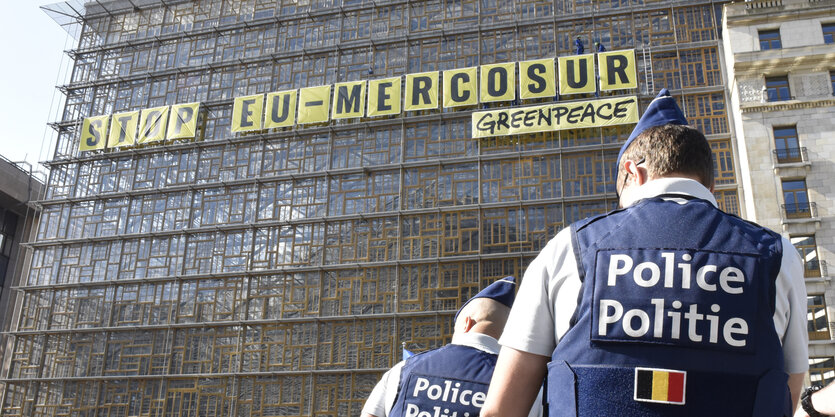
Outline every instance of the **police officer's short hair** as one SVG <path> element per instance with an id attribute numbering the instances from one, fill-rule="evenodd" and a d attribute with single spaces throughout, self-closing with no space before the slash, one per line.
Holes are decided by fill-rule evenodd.
<path id="1" fill-rule="evenodd" d="M 649 128 L 640 134 L 627 149 L 622 156 L 618 171 L 617 184 L 621 184 L 626 173 L 623 168 L 623 161 L 629 160 L 638 161 L 645 157 L 643 165 L 652 176 L 659 177 L 672 176 L 679 174 L 695 177 L 708 188 L 714 184 L 713 159 L 710 147 L 704 135 L 696 129 L 688 126 L 669 124 Z"/>

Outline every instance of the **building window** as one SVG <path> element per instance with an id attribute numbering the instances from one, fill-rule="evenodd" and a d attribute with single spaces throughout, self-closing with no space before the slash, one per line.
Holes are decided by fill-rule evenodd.
<path id="1" fill-rule="evenodd" d="M 830 78 L 832 89 L 832 94 L 835 95 L 835 71 L 830 71 Z"/>
<path id="2" fill-rule="evenodd" d="M 831 357 L 811 357 L 809 360 L 809 371 L 811 384 L 817 386 L 827 386 L 835 377 L 835 358 Z"/>
<path id="3" fill-rule="evenodd" d="M 773 30 L 759 30 L 759 36 L 760 50 L 781 49 L 781 42 L 779 29 L 775 29 Z"/>
<path id="4" fill-rule="evenodd" d="M 773 127 L 776 153 L 778 163 L 802 162 L 802 159 L 797 134 L 796 126 L 785 126 L 783 127 Z"/>
<path id="5" fill-rule="evenodd" d="M 811 212 L 805 180 L 786 180 L 782 182 L 783 195 L 784 199 L 785 213 L 788 218 L 794 218 L 811 217 Z"/>
<path id="6" fill-rule="evenodd" d="M 719 209 L 727 213 L 732 214 L 739 216 L 740 214 L 737 190 L 727 190 L 715 191 L 714 195 L 718 204 Z"/>
<path id="7" fill-rule="evenodd" d="M 732 184 L 736 182 L 735 178 L 733 160 L 733 154 L 729 140 L 718 140 L 709 142 L 713 154 L 714 174 L 714 179 L 716 184 Z"/>
<path id="8" fill-rule="evenodd" d="M 829 323 L 828 322 L 824 297 L 822 294 L 807 295 L 807 332 L 808 330 L 810 340 L 825 340 L 830 339 Z"/>
<path id="9" fill-rule="evenodd" d="M 788 78 L 787 76 L 779 76 L 775 77 L 765 77 L 765 83 L 767 95 L 768 102 L 788 100 L 791 98 L 790 94 Z"/>
<path id="10" fill-rule="evenodd" d="M 821 272 L 820 261 L 817 254 L 816 242 L 814 234 L 809 236 L 801 236 L 791 237 L 791 242 L 798 251 L 802 259 L 804 267 L 804 275 L 806 278 L 815 277 L 821 277 Z"/>
<path id="11" fill-rule="evenodd" d="M 830 44 L 835 43 L 835 23 L 828 23 L 826 24 L 822 24 L 823 37 L 826 44 Z"/>

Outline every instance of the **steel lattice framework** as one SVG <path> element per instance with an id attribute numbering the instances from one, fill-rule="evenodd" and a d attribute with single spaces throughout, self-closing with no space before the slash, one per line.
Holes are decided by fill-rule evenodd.
<path id="1" fill-rule="evenodd" d="M 717 198 L 725 211 L 738 212 L 736 176 L 717 49 L 722 1 L 584 0 L 428 0 L 424 1 L 312 0 L 98 1 L 76 11 L 79 36 L 70 83 L 59 87 L 67 97 L 62 119 L 52 124 L 59 135 L 36 239 L 30 244 L 31 272 L 20 285 L 19 318 L 13 331 L 14 349 L 8 354 L 2 414 L 13 416 L 101 415 L 114 416 L 340 416 L 357 415 L 380 374 L 399 360 L 401 343 L 418 352 L 449 342 L 454 310 L 483 285 L 508 274 L 521 277 L 526 265 L 564 224 L 614 208 L 614 159 L 631 127 L 589 129 L 477 140 L 471 138 L 470 115 L 476 108 L 420 112 L 243 135 L 230 134 L 232 97 L 326 84 L 571 54 L 573 38 L 603 42 L 610 50 L 636 48 L 641 81 L 638 94 L 644 107 L 655 91 L 665 86 L 680 95 L 689 119 L 710 137 L 717 161 Z M 196 101 L 208 109 L 202 140 L 95 153 L 78 153 L 79 132 L 83 117 Z"/>

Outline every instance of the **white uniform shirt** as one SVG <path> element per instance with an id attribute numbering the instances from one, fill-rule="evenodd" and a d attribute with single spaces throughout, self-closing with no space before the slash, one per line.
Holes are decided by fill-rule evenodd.
<path id="1" fill-rule="evenodd" d="M 362 413 L 367 413 L 379 417 L 387 417 L 393 406 L 396 399 L 401 371 L 405 361 L 401 361 L 386 372 L 372 391 L 363 408 Z M 461 345 L 470 347 L 494 354 L 498 354 L 500 349 L 498 341 L 492 337 L 481 333 L 471 332 L 454 334 L 451 344 Z M 541 415 L 541 390 L 540 395 L 534 405 L 528 417 L 537 417 Z"/>
<path id="2" fill-rule="evenodd" d="M 501 345 L 521 351 L 550 357 L 558 342 L 569 329 L 571 318 L 576 310 L 582 285 L 579 278 L 569 228 L 565 228 L 556 235 L 541 251 L 526 270 L 504 332 L 500 340 Z M 775 329 L 782 343 L 784 355 L 784 371 L 789 374 L 805 372 L 808 368 L 808 334 L 806 328 L 806 292 L 800 255 L 787 238 L 782 238 L 783 251 L 782 264 L 776 283 L 776 308 L 773 318 Z M 711 192 L 697 181 L 681 178 L 663 178 L 650 181 L 632 190 L 624 198 L 624 205 L 629 206 L 639 200 L 667 193 L 685 194 L 717 204 Z M 686 199 L 673 199 L 685 205 Z"/>

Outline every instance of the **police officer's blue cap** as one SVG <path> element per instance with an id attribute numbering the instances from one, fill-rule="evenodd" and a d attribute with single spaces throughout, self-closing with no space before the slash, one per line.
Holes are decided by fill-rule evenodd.
<path id="1" fill-rule="evenodd" d="M 666 88 L 664 88 L 650 104 L 639 120 L 629 137 L 620 150 L 617 160 L 617 166 L 620 166 L 621 157 L 632 142 L 642 133 L 649 128 L 668 124 L 689 125 L 684 114 Z"/>
<path id="2" fill-rule="evenodd" d="M 516 285 L 514 276 L 508 276 L 494 282 L 482 290 L 466 302 L 461 307 L 456 313 L 453 320 L 456 321 L 458 316 L 465 306 L 474 300 L 480 298 L 488 298 L 498 302 L 510 308 L 514 302 Z"/>

